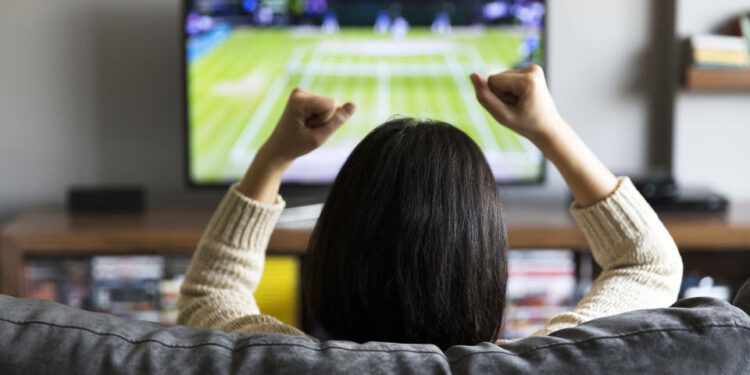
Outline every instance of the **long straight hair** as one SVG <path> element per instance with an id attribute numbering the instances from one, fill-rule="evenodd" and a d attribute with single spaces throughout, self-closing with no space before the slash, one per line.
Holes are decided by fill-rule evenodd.
<path id="1" fill-rule="evenodd" d="M 413 343 L 432 343 L 442 348 L 460 344 L 470 345 L 498 339 L 504 311 L 507 274 L 507 245 L 499 192 L 493 175 L 481 150 L 471 138 L 451 124 L 402 118 L 390 121 L 376 128 L 359 143 L 344 164 L 333 184 L 308 246 L 304 272 L 304 292 L 311 316 L 331 337 L 359 342 L 378 341 Z"/>

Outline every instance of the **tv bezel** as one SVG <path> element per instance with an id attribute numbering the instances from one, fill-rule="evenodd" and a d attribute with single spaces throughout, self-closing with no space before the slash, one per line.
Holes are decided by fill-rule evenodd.
<path id="1" fill-rule="evenodd" d="M 190 149 L 190 123 L 188 81 L 188 68 L 186 43 L 188 38 L 185 25 L 188 13 L 187 0 L 182 0 L 181 4 L 180 21 L 179 20 L 181 38 L 180 55 L 182 99 L 183 129 L 183 177 L 188 187 L 194 190 L 225 190 L 235 182 L 200 183 L 193 180 L 190 171 L 191 162 Z M 334 181 L 324 183 L 314 183 L 282 182 L 281 193 L 295 195 L 302 193 L 306 195 L 325 195 Z M 547 178 L 547 158 L 542 154 L 539 178 L 533 179 L 517 179 L 496 181 L 498 186 L 532 186 L 543 185 Z M 546 78 L 549 86 L 548 61 L 548 40 L 547 21 L 549 0 L 541 0 L 544 4 L 545 10 L 542 20 L 542 41 L 543 55 L 542 60 Z M 243 177 L 239 176 L 235 181 L 239 181 Z"/>

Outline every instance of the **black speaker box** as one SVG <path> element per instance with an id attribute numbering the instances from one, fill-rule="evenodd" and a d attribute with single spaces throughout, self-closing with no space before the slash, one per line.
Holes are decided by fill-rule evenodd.
<path id="1" fill-rule="evenodd" d="M 693 212 L 722 213 L 726 211 L 729 205 L 728 200 L 720 194 L 706 188 L 684 188 L 678 185 L 671 176 L 650 176 L 645 178 L 633 178 L 634 184 L 651 206 L 658 212 Z"/>
<path id="2" fill-rule="evenodd" d="M 139 213 L 144 211 L 146 207 L 146 196 L 144 188 L 133 186 L 121 186 L 117 187 L 74 187 L 69 189 L 67 199 L 68 211 L 76 213 Z"/>

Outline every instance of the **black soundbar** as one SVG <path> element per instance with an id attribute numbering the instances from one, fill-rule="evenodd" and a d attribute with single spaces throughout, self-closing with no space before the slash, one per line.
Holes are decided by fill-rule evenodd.
<path id="1" fill-rule="evenodd" d="M 672 177 L 652 177 L 642 179 L 634 178 L 633 180 L 636 187 L 657 212 L 692 212 L 721 213 L 726 211 L 729 205 L 728 200 L 722 195 L 707 188 L 684 188 L 679 186 Z"/>
<path id="2" fill-rule="evenodd" d="M 142 187 L 132 186 L 119 186 L 117 187 L 74 187 L 69 189 L 67 199 L 68 211 L 75 213 L 139 213 L 145 211 L 146 205 L 146 195 L 145 191 Z"/>

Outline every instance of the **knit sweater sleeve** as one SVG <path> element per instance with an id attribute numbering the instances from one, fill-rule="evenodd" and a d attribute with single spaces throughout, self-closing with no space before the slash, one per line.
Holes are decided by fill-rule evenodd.
<path id="1" fill-rule="evenodd" d="M 234 184 L 229 190 L 211 219 L 198 244 L 180 291 L 178 302 L 178 323 L 198 328 L 218 328 L 229 332 L 272 333 L 299 335 L 304 334 L 296 328 L 284 324 L 271 316 L 262 315 L 254 298 L 254 293 L 260 281 L 264 266 L 266 248 L 271 234 L 285 203 L 279 195 L 275 204 L 271 205 L 262 204 L 240 194 Z"/>
<path id="2" fill-rule="evenodd" d="M 677 247 L 671 236 L 657 215 L 627 177 L 619 179 L 619 186 L 610 196 L 588 207 L 580 207 L 574 202 L 569 209 L 585 235 L 594 259 L 601 266 L 602 271 L 588 292 L 572 311 L 556 315 L 532 335 L 545 335 L 561 329 L 574 326 L 593 319 L 639 309 L 667 307 L 676 300 L 681 282 L 683 266 Z"/>

